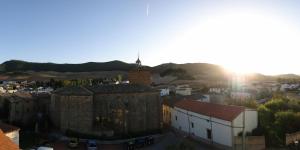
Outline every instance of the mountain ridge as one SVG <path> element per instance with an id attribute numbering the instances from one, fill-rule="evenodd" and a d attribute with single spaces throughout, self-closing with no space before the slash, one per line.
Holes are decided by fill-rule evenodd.
<path id="1" fill-rule="evenodd" d="M 65 73 L 69 72 L 73 73 L 94 72 L 120 71 L 127 72 L 131 70 L 136 68 L 136 64 L 132 63 L 127 63 L 122 61 L 116 60 L 105 62 L 90 62 L 75 64 L 64 63 L 64 64 L 53 63 L 49 62 L 45 63 L 31 62 L 20 60 L 10 60 L 3 62 L 0 66 L 0 71 L 2 75 L 4 74 L 9 76 L 12 75 L 24 74 L 24 72 L 52 72 Z M 153 67 L 147 66 L 142 67 L 149 70 L 154 74 L 177 76 L 178 78 L 187 77 L 190 79 L 198 79 L 221 80 L 226 80 L 231 73 L 227 71 L 222 67 L 218 65 L 206 63 L 187 63 L 183 64 L 169 63 L 165 63 Z M 300 76 L 295 74 L 286 74 L 271 76 L 269 76 L 257 73 L 252 76 L 263 78 L 275 77 L 280 78 L 300 78 Z"/>

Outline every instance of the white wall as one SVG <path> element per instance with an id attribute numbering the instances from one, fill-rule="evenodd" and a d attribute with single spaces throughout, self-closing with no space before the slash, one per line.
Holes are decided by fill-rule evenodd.
<path id="1" fill-rule="evenodd" d="M 246 109 L 245 114 L 245 131 L 248 132 L 252 132 L 253 129 L 257 128 L 258 122 L 258 114 L 256 110 Z"/>
<path id="2" fill-rule="evenodd" d="M 213 141 L 219 144 L 225 145 L 230 147 L 234 146 L 232 144 L 232 131 L 231 122 L 222 120 L 220 119 L 213 118 L 212 121 L 212 133 Z"/>
<path id="3" fill-rule="evenodd" d="M 257 128 L 258 122 L 258 115 L 256 110 L 248 109 L 246 109 L 245 112 L 245 133 L 250 132 L 252 132 L 253 129 Z M 239 133 L 243 131 L 243 113 L 242 113 L 233 121 L 234 131 L 234 136 L 238 136 L 238 132 Z"/>
<path id="4" fill-rule="evenodd" d="M 173 109 L 172 116 L 172 123 L 171 123 L 174 128 L 178 129 L 187 133 L 208 141 L 213 141 L 213 143 L 216 143 L 231 147 L 232 145 L 232 133 L 231 122 L 215 118 L 211 118 L 211 117 L 184 110 L 176 107 Z M 207 129 L 210 129 L 212 133 L 211 132 L 212 139 L 208 139 L 207 134 Z M 177 120 L 175 119 L 176 117 L 177 115 Z M 193 126 L 192 128 L 192 124 L 193 122 Z"/>

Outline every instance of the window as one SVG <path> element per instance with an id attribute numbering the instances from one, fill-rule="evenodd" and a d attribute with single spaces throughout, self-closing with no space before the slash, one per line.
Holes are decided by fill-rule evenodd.
<path id="1" fill-rule="evenodd" d="M 207 139 L 211 139 L 212 135 L 211 137 L 211 130 L 209 129 L 207 129 Z"/>
<path id="2" fill-rule="evenodd" d="M 191 127 L 194 128 L 194 124 L 195 123 L 191 122 Z"/>
<path id="3" fill-rule="evenodd" d="M 177 120 L 177 116 L 175 116 L 175 120 Z"/>

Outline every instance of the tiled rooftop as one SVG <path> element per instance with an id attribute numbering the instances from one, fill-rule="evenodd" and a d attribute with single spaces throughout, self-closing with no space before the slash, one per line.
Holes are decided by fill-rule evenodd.
<path id="1" fill-rule="evenodd" d="M 141 85 L 135 84 L 121 84 L 117 85 L 111 85 L 93 86 L 87 87 L 89 90 L 95 93 L 100 94 L 106 94 L 123 93 L 133 93 L 150 92 L 155 91 L 155 90 L 148 86 Z"/>
<path id="2" fill-rule="evenodd" d="M 186 110 L 196 113 L 204 115 L 228 121 L 232 121 L 241 113 L 246 109 L 244 107 L 227 105 L 223 105 L 210 103 L 197 101 L 191 100 L 183 100 L 176 103 L 175 106 L 176 107 Z"/>
<path id="3" fill-rule="evenodd" d="M 118 85 L 105 85 L 95 86 L 77 87 L 67 87 L 59 89 L 53 92 L 56 94 L 65 95 L 72 95 L 87 96 L 95 94 L 106 94 L 125 93 L 136 93 L 147 92 L 151 92 L 156 91 L 150 87 L 142 85 L 132 84 L 120 84 Z"/>
<path id="4" fill-rule="evenodd" d="M 8 138 L 10 137 L 5 136 L 5 135 L 0 128 L 0 150 L 19 150 L 18 144 L 17 146 L 13 141 L 12 141 Z"/>
<path id="5" fill-rule="evenodd" d="M 92 92 L 87 89 L 83 87 L 77 86 L 69 86 L 71 87 L 66 87 L 58 89 L 52 93 L 55 93 L 53 94 L 68 95 L 84 96 L 89 96 L 93 94 Z"/>

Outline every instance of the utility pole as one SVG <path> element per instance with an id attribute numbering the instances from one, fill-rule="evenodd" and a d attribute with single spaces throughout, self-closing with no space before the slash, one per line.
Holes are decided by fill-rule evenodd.
<path id="1" fill-rule="evenodd" d="M 243 115 L 243 125 L 242 138 L 242 142 L 243 140 L 242 145 L 242 149 L 245 150 L 246 146 L 246 145 L 245 141 L 246 143 L 245 139 L 246 141 L 245 136 L 245 111 L 247 110 L 244 110 Z"/>

